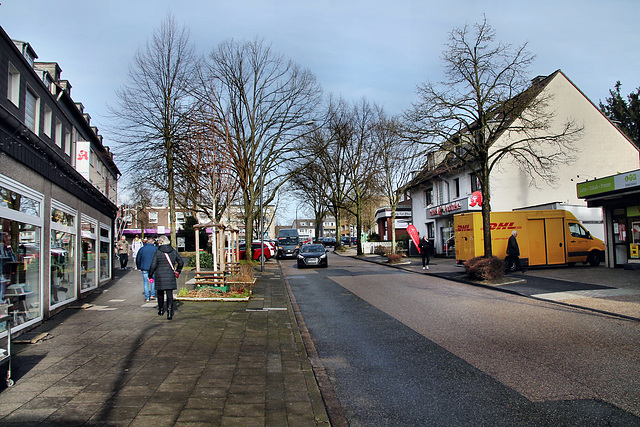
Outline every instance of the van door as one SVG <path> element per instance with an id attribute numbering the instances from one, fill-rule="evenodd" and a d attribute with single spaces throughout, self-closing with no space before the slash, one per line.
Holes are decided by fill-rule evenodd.
<path id="1" fill-rule="evenodd" d="M 568 233 L 567 262 L 585 262 L 587 258 L 589 249 L 592 243 L 588 232 L 578 223 L 574 221 L 567 221 Z"/>
<path id="2" fill-rule="evenodd" d="M 547 248 L 547 262 L 549 265 L 558 264 L 563 264 L 568 261 L 565 257 L 565 241 L 564 218 L 547 218 L 545 221 L 545 236 Z"/>
<path id="3" fill-rule="evenodd" d="M 529 219 L 527 224 L 529 239 L 529 266 L 542 265 L 547 265 L 547 254 L 545 236 L 545 223 L 544 219 Z"/>

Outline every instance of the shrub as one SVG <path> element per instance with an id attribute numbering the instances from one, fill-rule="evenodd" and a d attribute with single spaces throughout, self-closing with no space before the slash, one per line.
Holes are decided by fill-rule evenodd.
<path id="1" fill-rule="evenodd" d="M 391 250 L 391 248 L 386 246 L 378 245 L 379 246 L 375 246 L 374 253 L 378 255 L 384 256 L 389 254 Z"/>
<path id="2" fill-rule="evenodd" d="M 201 252 L 200 255 L 200 268 L 213 268 L 213 256 L 211 253 L 205 252 Z M 190 258 L 188 266 L 192 267 L 196 267 L 196 261 L 195 256 Z"/>
<path id="3" fill-rule="evenodd" d="M 389 263 L 397 263 L 401 261 L 402 259 L 402 255 L 400 254 L 387 254 L 387 258 Z"/>
<path id="4" fill-rule="evenodd" d="M 468 277 L 474 280 L 495 280 L 500 279 L 504 276 L 505 268 L 505 262 L 497 257 L 494 256 L 490 257 L 482 257 L 473 258 L 464 262 L 465 271 Z"/>

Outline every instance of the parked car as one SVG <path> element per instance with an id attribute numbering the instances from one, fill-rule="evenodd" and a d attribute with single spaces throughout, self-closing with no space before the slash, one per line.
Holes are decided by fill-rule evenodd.
<path id="1" fill-rule="evenodd" d="M 347 236 L 342 236 L 341 239 L 341 244 L 345 246 L 349 246 L 350 244 L 350 238 Z"/>
<path id="2" fill-rule="evenodd" d="M 254 243 L 252 245 L 253 255 L 252 260 L 260 260 L 263 255 L 265 262 L 272 257 L 270 248 L 265 244 L 264 249 L 265 250 L 261 250 L 260 242 Z M 246 244 L 241 244 L 239 247 L 239 254 L 241 260 L 246 259 Z"/>
<path id="3" fill-rule="evenodd" d="M 322 244 L 308 244 L 302 246 L 299 251 L 297 257 L 297 262 L 298 268 L 309 266 L 319 266 L 324 268 L 328 267 L 328 259 L 327 255 L 326 250 Z"/>
<path id="4" fill-rule="evenodd" d="M 335 247 L 336 241 L 336 239 L 332 237 L 322 237 L 318 240 L 326 247 Z"/>

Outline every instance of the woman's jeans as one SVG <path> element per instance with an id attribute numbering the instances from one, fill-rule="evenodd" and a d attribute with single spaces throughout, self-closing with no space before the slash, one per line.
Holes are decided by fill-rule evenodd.
<path id="1" fill-rule="evenodd" d="M 149 282 L 148 271 L 142 269 L 143 285 L 144 295 L 146 300 L 150 300 L 150 297 L 155 297 L 156 295 L 155 286 L 150 284 Z"/>

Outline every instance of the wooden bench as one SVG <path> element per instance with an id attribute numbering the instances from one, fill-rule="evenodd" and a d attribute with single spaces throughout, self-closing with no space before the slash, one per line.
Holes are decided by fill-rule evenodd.
<path id="1" fill-rule="evenodd" d="M 219 287 L 225 286 L 225 276 L 223 272 L 196 272 L 195 281 L 196 286 L 200 285 L 213 286 L 221 286 Z"/>

